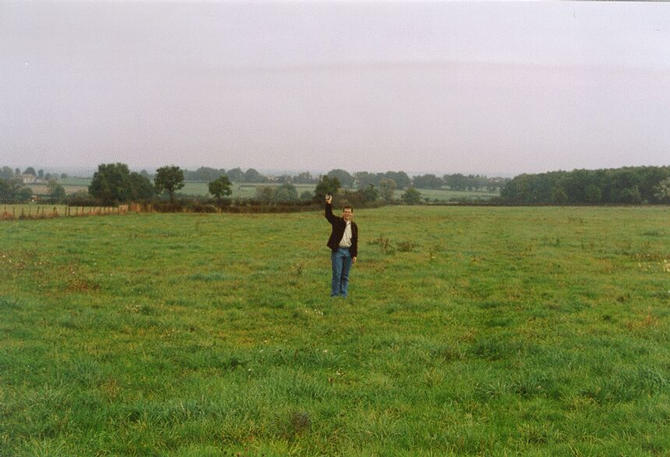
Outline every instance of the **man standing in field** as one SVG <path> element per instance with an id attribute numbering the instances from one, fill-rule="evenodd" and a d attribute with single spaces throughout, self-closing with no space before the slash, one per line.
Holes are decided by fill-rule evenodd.
<path id="1" fill-rule="evenodd" d="M 332 226 L 332 230 L 327 245 L 331 250 L 332 274 L 332 284 L 331 297 L 341 296 L 346 298 L 348 291 L 348 283 L 349 273 L 352 263 L 355 263 L 357 258 L 358 234 L 358 229 L 356 224 L 353 220 L 353 208 L 350 206 L 344 206 L 342 217 L 334 216 L 332 209 L 332 195 L 328 194 L 325 201 L 325 216 Z"/>

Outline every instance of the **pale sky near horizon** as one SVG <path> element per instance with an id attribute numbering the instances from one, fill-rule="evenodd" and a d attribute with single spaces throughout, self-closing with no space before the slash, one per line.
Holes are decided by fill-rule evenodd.
<path id="1" fill-rule="evenodd" d="M 95 167 L 98 163 L 124 162 L 137 169 L 173 164 L 192 169 L 201 166 L 270 170 L 348 170 L 502 174 L 641 165 L 670 165 L 670 4 L 641 2 L 271 2 L 202 3 L 196 2 L 1 2 L 0 7 L 0 167 Z"/>

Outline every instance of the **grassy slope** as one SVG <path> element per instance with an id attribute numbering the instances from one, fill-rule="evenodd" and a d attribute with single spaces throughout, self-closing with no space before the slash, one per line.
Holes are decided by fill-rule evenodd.
<path id="1" fill-rule="evenodd" d="M 172 456 L 243 455 L 663 455 L 670 447 L 670 266 L 670 235 L 666 208 L 392 208 L 356 211 L 361 232 L 360 261 L 352 273 L 351 296 L 347 301 L 329 299 L 328 223 L 318 214 L 246 215 L 139 215 L 9 222 L 0 225 L 0 456 L 73 455 L 168 455 Z M 371 241 L 382 235 L 397 248 L 402 241 L 418 243 L 410 252 L 385 253 Z"/>

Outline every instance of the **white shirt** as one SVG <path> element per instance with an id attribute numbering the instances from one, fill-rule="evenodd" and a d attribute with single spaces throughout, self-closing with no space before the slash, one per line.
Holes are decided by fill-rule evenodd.
<path id="1" fill-rule="evenodd" d="M 352 235 L 351 226 L 351 221 L 347 221 L 343 236 L 339 244 L 340 247 L 351 247 L 352 244 L 351 239 Z"/>

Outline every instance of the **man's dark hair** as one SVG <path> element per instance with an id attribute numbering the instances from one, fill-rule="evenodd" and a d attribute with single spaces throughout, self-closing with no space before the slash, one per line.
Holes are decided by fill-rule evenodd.
<path id="1" fill-rule="evenodd" d="M 353 207 L 350 205 L 345 205 L 343 208 L 343 210 L 350 209 L 353 214 Z"/>

